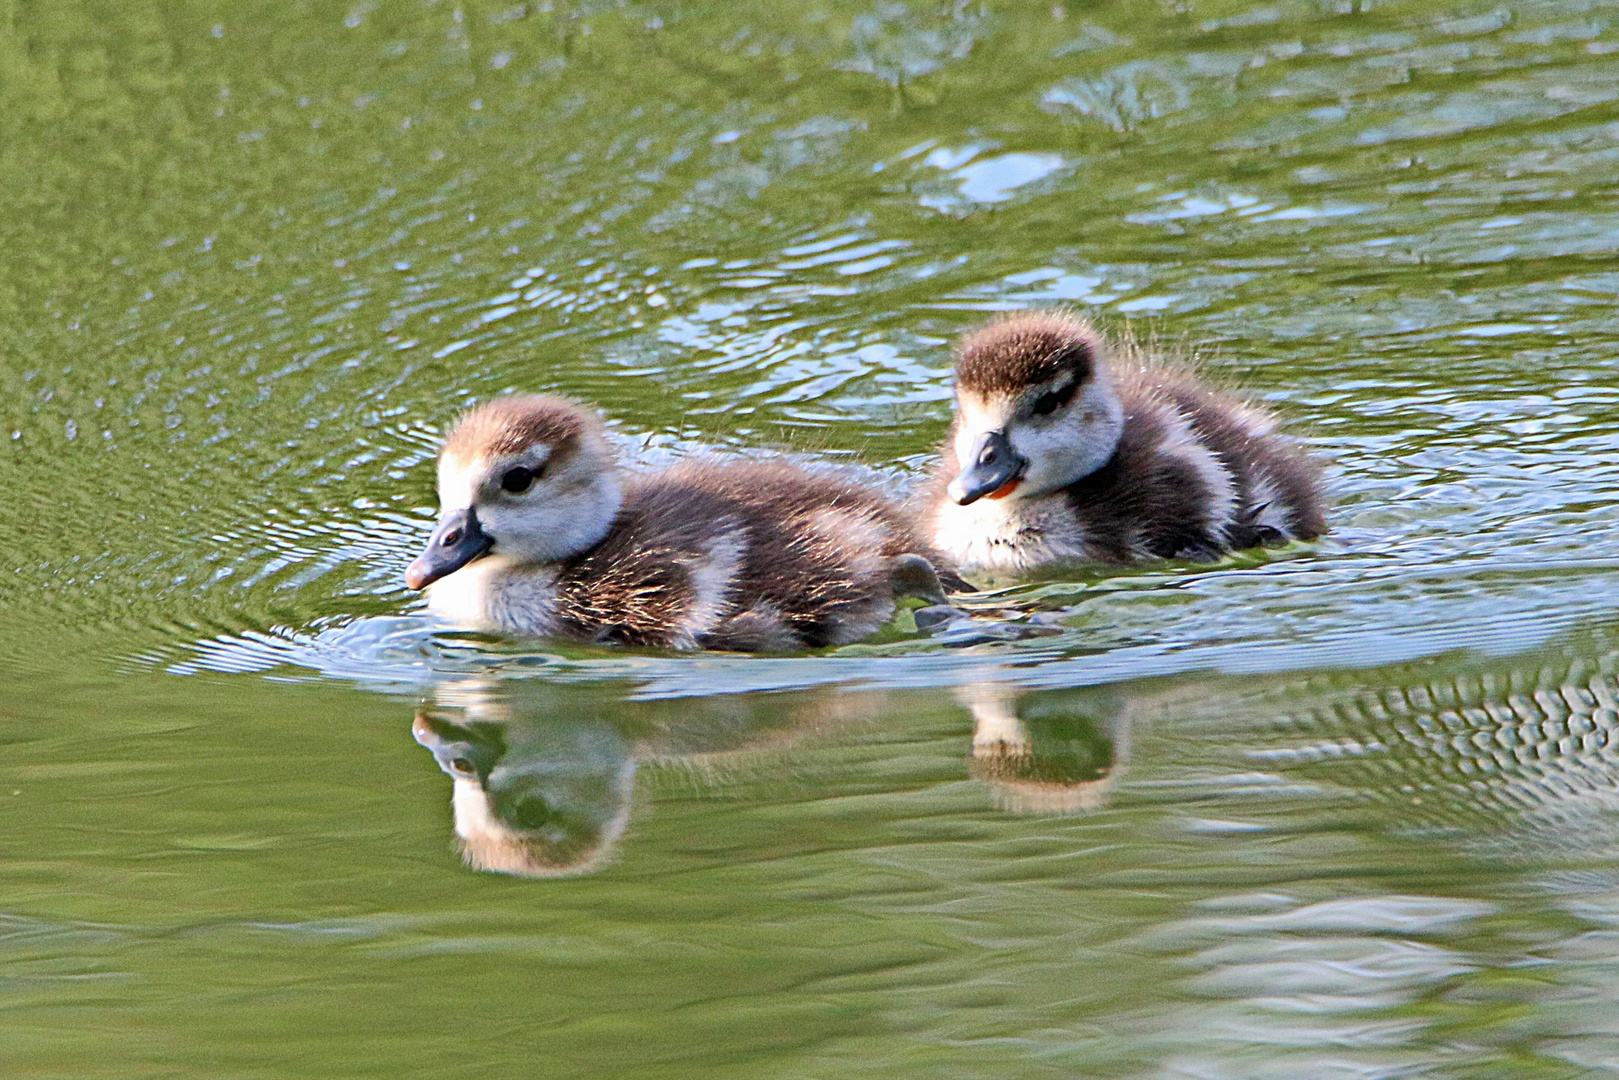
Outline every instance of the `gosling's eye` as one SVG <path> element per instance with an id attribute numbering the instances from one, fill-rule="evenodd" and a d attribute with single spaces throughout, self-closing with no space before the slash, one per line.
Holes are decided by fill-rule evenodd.
<path id="1" fill-rule="evenodd" d="M 469 775 L 475 772 L 474 764 L 468 759 L 463 757 L 456 757 L 451 762 L 451 766 L 456 772 Z"/>
<path id="2" fill-rule="evenodd" d="M 1031 411 L 1036 415 L 1044 416 L 1052 414 L 1058 409 L 1066 405 L 1073 395 L 1073 387 L 1069 386 L 1061 389 L 1049 391 L 1039 396 L 1032 404 Z"/>
<path id="3" fill-rule="evenodd" d="M 502 475 L 501 486 L 505 491 L 516 494 L 526 492 L 532 486 L 536 473 L 527 467 L 519 466 L 508 470 Z"/>

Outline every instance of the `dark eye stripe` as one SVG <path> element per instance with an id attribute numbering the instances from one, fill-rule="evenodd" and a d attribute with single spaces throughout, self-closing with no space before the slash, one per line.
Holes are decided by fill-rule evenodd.
<path id="1" fill-rule="evenodd" d="M 1049 415 L 1068 404 L 1072 399 L 1078 387 L 1078 380 L 1070 380 L 1064 385 L 1044 393 L 1035 399 L 1030 408 L 1035 415 Z"/>

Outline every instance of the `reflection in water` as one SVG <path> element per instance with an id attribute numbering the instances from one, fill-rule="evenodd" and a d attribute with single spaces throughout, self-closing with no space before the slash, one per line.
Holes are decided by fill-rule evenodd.
<path id="1" fill-rule="evenodd" d="M 602 693 L 599 684 L 562 684 L 533 680 L 477 680 L 441 684 L 417 711 L 412 732 L 454 782 L 452 802 L 457 847 L 466 863 L 475 869 L 532 877 L 562 877 L 589 873 L 604 865 L 625 833 L 632 815 L 637 767 L 642 762 L 678 763 L 699 773 L 709 772 L 722 758 L 798 740 L 823 727 L 879 718 L 892 707 L 888 695 L 831 690 L 796 694 L 753 694 L 640 702 Z"/>
<path id="2" fill-rule="evenodd" d="M 484 687 L 451 686 L 440 690 L 439 702 L 454 708 L 420 708 L 412 728 L 417 741 L 432 752 L 440 767 L 455 780 L 452 801 L 458 846 L 467 864 L 477 869 L 529 876 L 561 876 L 589 872 L 605 859 L 629 822 L 636 764 L 632 743 L 612 720 L 592 720 L 573 715 L 539 717 Z"/>
<path id="3" fill-rule="evenodd" d="M 1009 811 L 1031 813 L 1067 813 L 1099 809 L 1129 760 L 1129 719 L 1127 711 L 1114 707 L 1098 708 L 1098 695 L 1084 691 L 1028 692 L 1010 684 L 982 683 L 959 688 L 956 697 L 971 712 L 974 724 L 970 773 L 991 785 L 1000 804 Z"/>
<path id="4" fill-rule="evenodd" d="M 866 723 L 879 732 L 899 701 L 892 694 L 836 690 L 636 701 L 601 692 L 600 684 L 480 679 L 440 684 L 416 713 L 412 733 L 454 783 L 452 799 L 456 845 L 468 867 L 529 877 L 560 877 L 590 873 L 607 863 L 631 820 L 638 764 L 675 765 L 688 776 L 725 773 L 720 761 L 800 743 L 814 733 L 847 733 L 851 724 Z M 963 688 L 954 695 L 974 724 L 968 774 L 988 785 L 1001 808 L 1019 814 L 1065 814 L 1101 809 L 1130 758 L 1130 713 L 1113 695 L 1091 691 L 1033 691 L 987 682 Z M 953 718 L 948 696 L 911 693 L 910 709 L 927 712 L 935 698 Z"/>

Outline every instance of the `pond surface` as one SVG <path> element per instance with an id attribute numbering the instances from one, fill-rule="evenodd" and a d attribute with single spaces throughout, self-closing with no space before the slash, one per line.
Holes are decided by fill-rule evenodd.
<path id="1" fill-rule="evenodd" d="M 1619 6 L 1582 0 L 1452 5 L 1358 0 L 1045 3 L 184 2 L 55 0 L 0 11 L 0 744 L 0 1072 L 28 1077 L 1344 1077 L 1574 1077 L 1619 1073 L 1619 387 L 1614 378 L 1619 290 Z M 430 527 L 435 439 L 459 408 L 509 388 L 561 391 L 602 405 L 631 461 L 650 467 L 702 448 L 784 454 L 856 469 L 902 493 L 924 470 L 949 418 L 949 341 L 991 312 L 1055 302 L 1201 356 L 1206 371 L 1275 409 L 1328 465 L 1336 508 L 1324 543 L 1215 565 L 1051 578 L 977 603 L 971 621 L 926 638 L 902 617 L 878 640 L 826 654 L 775 659 L 562 649 L 433 634 L 401 577 Z"/>

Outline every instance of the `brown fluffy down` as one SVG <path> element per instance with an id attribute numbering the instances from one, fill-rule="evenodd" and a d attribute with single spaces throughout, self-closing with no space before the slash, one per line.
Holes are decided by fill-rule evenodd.
<path id="1" fill-rule="evenodd" d="M 565 399 L 546 395 L 495 398 L 464 414 L 449 431 L 442 450 L 443 455 L 465 459 L 481 455 L 514 454 L 541 442 L 559 452 L 585 433 L 600 435 L 603 429 L 600 420 L 591 412 Z"/>
<path id="2" fill-rule="evenodd" d="M 1067 488 L 1068 502 L 1109 559 L 1127 561 L 1132 540 L 1153 556 L 1168 558 L 1186 555 L 1212 557 L 1226 550 L 1256 547 L 1275 539 L 1254 521 L 1265 507 L 1255 503 L 1255 488 L 1263 479 L 1286 514 L 1288 531 L 1300 540 L 1316 539 L 1327 530 L 1315 465 L 1291 442 L 1270 432 L 1266 423 L 1245 406 L 1198 383 L 1189 373 L 1170 369 L 1136 368 L 1116 372 L 1115 383 L 1128 417 L 1118 451 L 1107 466 Z M 1188 508 L 1206 504 L 1209 495 L 1195 469 L 1177 459 L 1154 453 L 1165 436 L 1156 410 L 1147 407 L 1154 402 L 1165 404 L 1187 419 L 1199 440 L 1213 451 L 1232 479 L 1236 490 L 1236 520 L 1224 536 L 1214 535 Z"/>
<path id="3" fill-rule="evenodd" d="M 703 647 L 755 651 L 827 646 L 841 642 L 840 631 L 850 621 L 884 609 L 892 599 L 891 559 L 914 552 L 945 566 L 882 494 L 833 476 L 810 473 L 785 463 L 686 462 L 658 475 L 630 479 L 622 508 L 608 536 L 594 548 L 564 564 L 557 584 L 559 621 L 565 633 L 584 639 L 650 646 L 670 645 L 697 596 L 692 567 L 702 564 L 716 536 L 735 530 L 745 541 L 745 552 L 727 595 L 726 612 L 715 629 L 699 638 Z"/>
<path id="4" fill-rule="evenodd" d="M 1105 342 L 1099 333 L 1081 318 L 1059 311 L 1020 313 L 993 321 L 962 338 L 955 372 L 958 387 L 982 395 L 996 396 L 1014 394 L 1048 381 L 1064 371 L 1073 371 L 1082 379 L 1089 376 L 1097 358 L 1105 351 Z"/>

